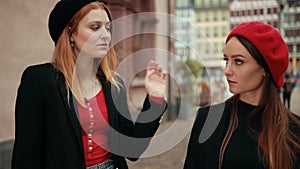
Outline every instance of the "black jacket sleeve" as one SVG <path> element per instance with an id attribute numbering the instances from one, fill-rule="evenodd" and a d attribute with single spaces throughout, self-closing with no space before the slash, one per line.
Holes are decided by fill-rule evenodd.
<path id="1" fill-rule="evenodd" d="M 41 89 L 41 81 L 39 77 L 40 73 L 34 73 L 35 69 L 27 68 L 24 72 L 22 76 L 20 86 L 19 85 L 17 96 L 15 108 L 15 139 L 13 152 L 12 163 L 12 169 L 28 169 L 30 165 L 30 169 L 41 169 L 43 165 L 43 158 L 45 153 L 43 144 L 44 142 L 43 134 L 44 130 L 43 112 L 44 108 L 43 99 L 43 92 Z"/>

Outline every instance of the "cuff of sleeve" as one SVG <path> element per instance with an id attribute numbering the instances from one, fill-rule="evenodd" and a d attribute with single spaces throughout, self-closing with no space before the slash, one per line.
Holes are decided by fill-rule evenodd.
<path id="1" fill-rule="evenodd" d="M 162 105 L 164 102 L 164 98 L 161 96 L 155 96 L 148 94 L 150 100 L 158 104 Z"/>

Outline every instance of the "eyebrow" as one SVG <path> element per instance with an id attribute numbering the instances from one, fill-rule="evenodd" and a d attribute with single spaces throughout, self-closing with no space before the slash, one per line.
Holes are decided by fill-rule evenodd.
<path id="1" fill-rule="evenodd" d="M 246 58 L 244 55 L 240 54 L 235 54 L 230 56 L 232 57 L 230 58 L 235 58 L 239 57 Z M 229 57 L 224 53 L 223 56 L 225 57 Z"/>
<path id="2" fill-rule="evenodd" d="M 111 24 L 111 22 L 109 21 L 100 21 L 96 20 L 92 20 L 87 23 L 89 24 L 93 23 L 106 24 Z"/>

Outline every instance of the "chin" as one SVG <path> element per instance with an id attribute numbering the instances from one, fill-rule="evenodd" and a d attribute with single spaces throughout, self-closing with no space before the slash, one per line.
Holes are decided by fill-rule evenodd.
<path id="1" fill-rule="evenodd" d="M 230 93 L 234 94 L 238 94 L 240 93 L 232 89 L 229 89 Z"/>
<path id="2" fill-rule="evenodd" d="M 107 52 L 98 52 L 93 54 L 94 58 L 98 59 L 102 59 L 103 57 L 107 55 Z"/>

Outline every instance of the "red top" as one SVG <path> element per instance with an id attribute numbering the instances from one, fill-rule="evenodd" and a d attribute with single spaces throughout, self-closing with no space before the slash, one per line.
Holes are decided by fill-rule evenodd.
<path id="1" fill-rule="evenodd" d="M 96 96 L 90 99 L 85 99 L 86 107 L 84 107 L 78 103 L 77 103 L 79 115 L 82 131 L 82 136 L 84 152 L 86 165 L 87 167 L 95 165 L 108 160 L 111 156 L 108 145 L 109 143 L 109 121 L 108 114 L 105 97 L 102 89 Z M 160 97 L 149 95 L 149 99 L 159 104 L 163 104 L 163 97 Z"/>
<path id="2" fill-rule="evenodd" d="M 83 106 L 77 103 L 82 132 L 82 136 L 84 151 L 86 165 L 87 167 L 95 165 L 105 161 L 111 157 L 111 153 L 106 150 L 109 150 L 108 146 L 109 140 L 108 142 L 109 136 L 108 137 L 109 131 L 108 114 L 104 94 L 102 89 L 96 96 L 90 99 L 85 99 L 87 107 L 83 107 Z"/>

